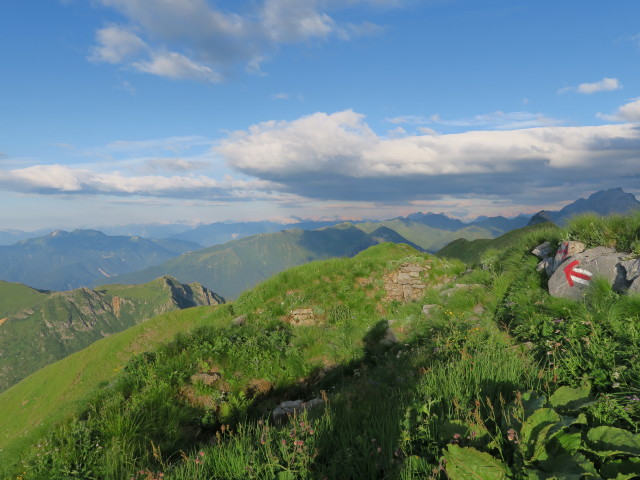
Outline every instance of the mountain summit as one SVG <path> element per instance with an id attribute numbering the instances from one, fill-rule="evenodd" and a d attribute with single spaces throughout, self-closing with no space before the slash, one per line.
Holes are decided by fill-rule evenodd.
<path id="1" fill-rule="evenodd" d="M 531 218 L 529 225 L 549 221 L 562 225 L 571 217 L 579 214 L 591 212 L 603 216 L 614 214 L 625 214 L 635 210 L 640 210 L 640 203 L 633 194 L 625 192 L 622 188 L 614 188 L 606 190 L 599 191 L 592 194 L 587 198 L 581 198 L 563 208 L 559 211 L 540 211 Z"/>

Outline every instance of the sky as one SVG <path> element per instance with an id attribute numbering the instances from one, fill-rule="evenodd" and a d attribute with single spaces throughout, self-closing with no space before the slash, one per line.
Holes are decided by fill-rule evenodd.
<path id="1" fill-rule="evenodd" d="M 640 196 L 640 3 L 636 0 L 599 1 L 589 0 L 148 0 L 5 0 L 0 8 L 0 229 L 82 228 L 139 223 L 210 223 L 215 221 L 305 218 L 383 219 L 418 211 L 444 212 L 467 220 L 479 215 L 515 215 L 560 207 L 599 190 L 618 187 Z"/>

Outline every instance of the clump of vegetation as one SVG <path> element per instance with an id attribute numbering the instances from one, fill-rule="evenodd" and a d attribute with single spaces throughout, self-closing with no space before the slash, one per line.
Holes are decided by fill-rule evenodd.
<path id="1" fill-rule="evenodd" d="M 438 259 L 401 246 L 379 245 L 353 258 L 317 262 L 283 272 L 227 305 L 210 312 L 210 325 L 180 335 L 159 349 L 134 356 L 80 413 L 39 440 L 14 474 L 26 479 L 49 478 L 219 479 L 378 478 L 484 479 L 515 478 L 635 478 L 640 472 L 640 297 L 618 295 L 607 286 L 595 281 L 583 303 L 553 298 L 546 293 L 546 276 L 535 269 L 537 259 L 528 252 L 540 243 L 569 237 L 591 244 L 572 223 L 565 232 L 555 228 L 527 229 L 519 238 L 512 234 L 508 247 L 478 254 L 482 265 L 470 271 L 459 261 Z M 384 295 L 388 274 L 407 264 L 421 265 L 426 289 L 418 301 L 400 301 Z M 292 415 L 288 424 L 275 425 L 269 413 L 282 400 L 323 398 L 321 409 Z M 616 249 L 639 241 L 622 231 L 612 236 Z M 300 325 L 291 321 L 297 309 L 312 320 Z M 618 221 L 614 219 L 597 227 L 603 237 Z M 243 314 L 244 322 L 231 322 Z"/>

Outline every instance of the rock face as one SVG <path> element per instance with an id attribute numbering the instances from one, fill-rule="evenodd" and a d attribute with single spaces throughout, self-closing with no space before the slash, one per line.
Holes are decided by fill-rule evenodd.
<path id="1" fill-rule="evenodd" d="M 574 299 L 581 299 L 594 276 L 606 278 L 616 292 L 625 292 L 640 273 L 637 269 L 633 271 L 635 263 L 627 261 L 629 254 L 616 252 L 612 248 L 598 247 L 586 250 L 580 253 L 565 256 L 563 246 L 559 250 L 560 258 L 565 258 L 555 269 L 549 280 L 549 293 L 553 296 Z M 630 281 L 627 274 L 629 268 L 632 279 Z"/>

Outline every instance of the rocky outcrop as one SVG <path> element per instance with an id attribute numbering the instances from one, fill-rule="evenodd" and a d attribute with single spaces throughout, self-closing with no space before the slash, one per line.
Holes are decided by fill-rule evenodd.
<path id="1" fill-rule="evenodd" d="M 606 279 L 614 291 L 622 293 L 629 291 L 634 292 L 640 291 L 640 259 L 632 258 L 629 253 L 619 252 L 607 247 L 597 247 L 585 250 L 585 245 L 579 242 L 562 242 L 552 259 L 547 243 L 535 247 L 532 253 L 542 259 L 538 266 L 539 271 L 544 269 L 549 277 L 549 292 L 552 296 L 573 299 L 579 299 L 583 297 L 589 285 L 595 277 Z"/>

